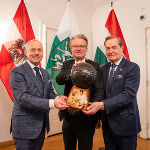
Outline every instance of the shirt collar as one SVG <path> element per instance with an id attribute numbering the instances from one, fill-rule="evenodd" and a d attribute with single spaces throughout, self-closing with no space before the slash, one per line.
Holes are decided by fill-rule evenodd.
<path id="1" fill-rule="evenodd" d="M 86 58 L 85 58 L 80 62 L 85 62 Z M 77 63 L 76 59 L 75 62 L 76 63 Z"/>
<path id="2" fill-rule="evenodd" d="M 120 60 L 116 63 L 114 64 L 118 66 L 122 60 L 123 59 L 123 55 Z M 111 64 L 112 66 L 112 63 Z"/>
<path id="3" fill-rule="evenodd" d="M 27 61 L 28 63 L 32 69 L 35 67 L 40 67 L 38 66 L 40 65 L 36 66 L 33 64 L 28 60 Z"/>

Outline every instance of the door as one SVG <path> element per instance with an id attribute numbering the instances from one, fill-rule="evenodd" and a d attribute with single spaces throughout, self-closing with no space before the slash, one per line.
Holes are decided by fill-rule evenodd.
<path id="1" fill-rule="evenodd" d="M 147 107 L 147 114 L 146 112 L 147 116 L 147 122 L 148 138 L 150 138 L 150 27 L 146 27 L 148 28 L 145 28 L 146 38 L 146 93 Z"/>
<path id="2" fill-rule="evenodd" d="M 57 134 L 62 132 L 62 122 L 60 122 L 58 115 L 58 109 L 54 108 L 55 109 L 51 109 L 50 112 L 50 117 L 49 115 L 50 123 L 50 133 L 49 131 L 48 136 L 51 135 Z M 48 28 L 47 26 L 46 31 L 46 60 L 48 61 L 49 56 L 51 49 L 52 44 L 56 34 L 57 30 L 52 28 Z"/>

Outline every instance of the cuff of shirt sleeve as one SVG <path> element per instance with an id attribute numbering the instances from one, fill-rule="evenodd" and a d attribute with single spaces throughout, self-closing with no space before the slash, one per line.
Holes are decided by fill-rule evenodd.
<path id="1" fill-rule="evenodd" d="M 102 100 L 103 103 L 102 110 L 105 110 L 105 105 L 103 101 Z"/>
<path id="2" fill-rule="evenodd" d="M 49 108 L 52 109 L 55 107 L 54 104 L 54 100 L 60 97 L 58 96 L 56 96 L 55 99 L 49 99 Z"/>
<path id="3" fill-rule="evenodd" d="M 49 102 L 49 107 L 50 109 L 54 108 L 54 99 L 50 99 Z"/>

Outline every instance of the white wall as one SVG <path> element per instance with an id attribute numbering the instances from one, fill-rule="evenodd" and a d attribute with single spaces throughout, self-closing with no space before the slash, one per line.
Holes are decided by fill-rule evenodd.
<path id="1" fill-rule="evenodd" d="M 13 104 L 8 95 L 7 92 L 2 83 L 0 79 L 0 142 L 5 141 L 7 141 L 11 139 L 10 130 L 10 125 L 11 115 Z M 20 4 L 16 0 L 12 3 L 11 4 L 9 0 L 5 0 L 5 2 L 0 2 L 0 34 L 0 45 L 3 39 L 4 39 L 4 35 L 5 35 L 10 23 L 11 23 L 12 19 L 17 8 L 17 4 L 18 5 Z"/>
<path id="2" fill-rule="evenodd" d="M 8 139 L 11 139 L 10 130 L 11 115 L 13 104 L 13 103 L 10 99 L 10 98 L 7 93 L 7 92 L 2 83 L 0 79 L 0 142 L 3 141 L 8 141 Z"/>
<path id="3" fill-rule="evenodd" d="M 146 113 L 146 84 L 145 57 L 145 32 L 144 28 L 147 26 L 150 26 L 150 1 L 148 0 L 141 0 L 143 1 L 137 0 L 125 0 L 127 1 L 121 0 L 118 0 L 114 1 L 113 7 L 115 11 L 122 30 L 129 52 L 130 59 L 138 64 L 139 64 L 141 71 L 141 82 L 138 94 L 138 102 L 140 110 L 140 114 L 142 125 L 142 131 L 140 134 L 143 138 L 147 138 L 147 134 Z M 110 5 L 107 4 L 102 7 L 97 8 L 93 16 L 92 24 L 93 38 L 93 46 L 95 51 L 96 49 L 97 44 L 104 44 L 99 42 L 100 41 L 104 41 L 105 36 L 104 29 L 105 24 L 109 13 L 111 9 Z M 145 14 L 146 16 L 146 20 L 142 21 L 139 19 L 141 14 Z"/>

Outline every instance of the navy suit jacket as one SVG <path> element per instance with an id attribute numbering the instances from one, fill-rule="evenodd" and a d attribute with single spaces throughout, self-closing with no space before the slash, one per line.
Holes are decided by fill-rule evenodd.
<path id="1" fill-rule="evenodd" d="M 123 57 L 123 58 L 116 70 L 113 78 L 111 84 L 108 81 L 109 71 L 111 63 L 108 63 L 102 67 L 103 76 L 104 80 L 105 98 L 103 101 L 104 102 L 105 110 L 102 115 L 103 117 L 102 121 L 103 123 L 103 129 L 105 129 L 106 118 L 110 128 L 111 128 L 114 134 L 121 136 L 128 136 L 137 134 L 141 129 L 140 122 L 139 112 L 137 103 L 137 99 L 136 99 L 140 81 L 140 70 L 138 65 L 134 63 L 129 61 Z"/>
<path id="2" fill-rule="evenodd" d="M 10 79 L 10 84 L 14 97 L 14 105 L 12 114 L 12 118 L 11 129 L 13 137 L 17 138 L 30 139 L 34 139 L 38 137 L 42 129 L 43 125 L 44 122 L 47 129 L 47 133 L 49 130 L 49 99 L 53 99 L 57 96 L 56 95 L 53 90 L 50 79 L 50 77 L 47 71 L 41 68 L 40 69 L 43 78 L 44 84 L 44 88 L 40 87 L 40 86 L 32 69 L 28 63 L 29 62 L 25 62 L 25 63 L 20 65 L 16 67 L 11 70 Z"/>

